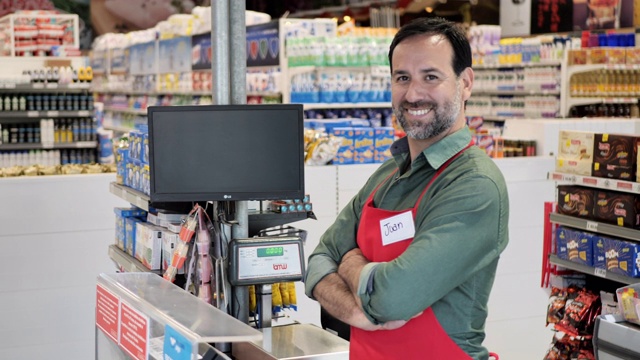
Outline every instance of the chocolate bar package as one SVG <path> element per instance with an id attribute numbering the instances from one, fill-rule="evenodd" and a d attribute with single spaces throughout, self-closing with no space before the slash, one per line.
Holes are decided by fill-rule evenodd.
<path id="1" fill-rule="evenodd" d="M 629 135 L 623 135 L 600 133 L 595 134 L 594 154 L 593 161 L 602 165 L 614 165 L 628 167 L 635 167 L 636 163 L 636 156 L 638 137 Z"/>
<path id="2" fill-rule="evenodd" d="M 565 130 L 560 130 L 559 135 L 558 152 L 557 157 L 567 160 L 593 161 L 594 143 L 595 134 L 592 132 Z"/>
<path id="3" fill-rule="evenodd" d="M 588 219 L 592 219 L 593 215 L 594 199 L 595 193 L 594 189 L 590 188 L 572 185 L 559 185 L 557 188 L 557 212 L 561 214 Z"/>
<path id="4" fill-rule="evenodd" d="M 595 220 L 624 227 L 635 228 L 640 228 L 640 198 L 637 194 L 602 190 L 595 190 L 595 197 L 594 210 L 593 212 Z"/>
<path id="5" fill-rule="evenodd" d="M 593 166 L 592 176 L 599 177 L 615 179 L 629 181 L 634 181 L 635 175 L 635 171 L 634 167 L 630 166 L 623 166 L 611 164 L 606 164 L 595 162 Z"/>

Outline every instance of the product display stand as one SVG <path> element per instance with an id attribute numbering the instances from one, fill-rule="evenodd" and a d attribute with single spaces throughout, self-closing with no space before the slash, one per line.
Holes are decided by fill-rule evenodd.
<path id="1" fill-rule="evenodd" d="M 206 303 L 175 285 L 154 274 L 148 273 L 123 273 L 110 275 L 102 274 L 97 278 L 96 306 L 96 359 L 112 360 L 117 359 L 166 359 L 162 356 L 178 348 L 177 353 L 183 353 L 182 357 L 171 357 L 175 359 L 191 359 L 198 355 L 203 355 L 202 351 L 207 350 L 211 359 L 217 358 L 228 359 L 225 355 L 209 347 L 206 343 L 253 341 L 262 340 L 262 334 L 257 330 Z"/>

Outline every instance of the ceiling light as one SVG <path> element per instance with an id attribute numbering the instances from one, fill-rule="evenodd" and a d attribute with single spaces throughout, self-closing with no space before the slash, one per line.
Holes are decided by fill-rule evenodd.
<path id="1" fill-rule="evenodd" d="M 431 13 L 433 10 L 433 8 L 431 7 L 426 7 L 425 10 L 426 12 Z"/>

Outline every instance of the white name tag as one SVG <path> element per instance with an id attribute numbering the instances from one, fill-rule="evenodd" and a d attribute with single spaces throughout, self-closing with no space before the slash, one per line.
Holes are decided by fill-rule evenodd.
<path id="1" fill-rule="evenodd" d="M 409 211 L 384 219 L 380 221 L 380 226 L 382 242 L 384 246 L 397 242 L 413 238 L 415 234 L 415 230 L 412 211 Z"/>

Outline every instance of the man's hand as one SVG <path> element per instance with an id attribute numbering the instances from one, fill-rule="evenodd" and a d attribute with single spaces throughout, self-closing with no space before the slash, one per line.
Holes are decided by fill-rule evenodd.
<path id="1" fill-rule="evenodd" d="M 357 291 L 359 283 L 360 274 L 364 266 L 370 262 L 364 257 L 364 256 L 359 248 L 354 248 L 344 255 L 339 265 L 338 273 L 348 286 L 352 293 L 357 296 Z"/>

